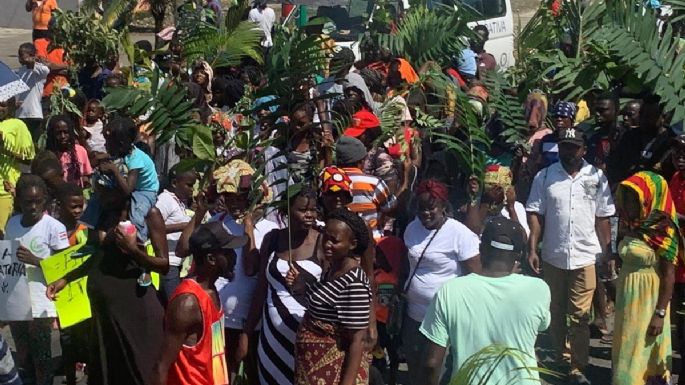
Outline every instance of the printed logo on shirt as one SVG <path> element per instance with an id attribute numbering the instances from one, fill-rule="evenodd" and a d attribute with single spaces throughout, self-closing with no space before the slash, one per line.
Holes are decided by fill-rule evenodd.
<path id="1" fill-rule="evenodd" d="M 211 327 L 212 333 L 212 359 L 213 381 L 213 385 L 228 385 L 229 381 L 225 357 L 225 352 L 224 345 L 225 347 L 224 330 L 224 318 L 220 316 L 220 320 L 213 323 Z"/>
<path id="2" fill-rule="evenodd" d="M 36 236 L 31 239 L 28 244 L 28 249 L 35 255 L 41 255 L 44 251 L 44 246 L 42 243 L 42 237 L 40 236 Z M 66 232 L 65 235 L 66 237 Z"/>
<path id="3" fill-rule="evenodd" d="M 60 241 L 68 240 L 68 236 L 67 232 L 60 232 L 58 235 Z"/>

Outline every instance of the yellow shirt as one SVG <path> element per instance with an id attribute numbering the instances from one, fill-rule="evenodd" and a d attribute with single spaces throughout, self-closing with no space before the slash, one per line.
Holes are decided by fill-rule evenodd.
<path id="1" fill-rule="evenodd" d="M 0 132 L 2 136 L 2 147 L 0 151 L 0 197 L 11 195 L 5 189 L 3 185 L 4 181 L 8 181 L 12 186 L 16 186 L 16 183 L 21 174 L 20 165 L 20 160 L 29 160 L 33 159 L 35 155 L 35 151 L 31 135 L 26 125 L 21 120 L 12 118 L 0 122 Z"/>

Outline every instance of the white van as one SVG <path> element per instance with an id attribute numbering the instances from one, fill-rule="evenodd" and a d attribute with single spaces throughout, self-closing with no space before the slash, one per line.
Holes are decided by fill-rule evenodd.
<path id="1" fill-rule="evenodd" d="M 514 30 L 513 11 L 510 0 L 465 0 L 463 2 L 481 14 L 484 19 L 467 24 L 472 28 L 478 25 L 485 25 L 489 31 L 489 39 L 485 45 L 485 50 L 494 56 L 501 68 L 506 68 L 514 65 L 515 61 L 514 52 Z"/>

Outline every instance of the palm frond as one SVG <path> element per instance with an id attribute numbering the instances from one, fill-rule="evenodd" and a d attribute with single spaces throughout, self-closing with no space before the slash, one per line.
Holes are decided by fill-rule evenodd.
<path id="1" fill-rule="evenodd" d="M 521 101 L 506 92 L 506 82 L 502 73 L 495 71 L 491 71 L 486 74 L 485 83 L 489 92 L 488 102 L 490 109 L 494 112 L 493 116 L 502 124 L 503 128 L 501 135 L 506 143 L 512 144 L 525 142 L 528 131 L 527 129 Z"/>
<path id="2" fill-rule="evenodd" d="M 110 111 L 118 111 L 134 118 L 145 115 L 145 122 L 150 123 L 150 129 L 157 137 L 157 142 L 161 144 L 175 137 L 176 143 L 188 149 L 195 149 L 195 136 L 198 136 L 204 140 L 205 136 L 197 135 L 199 129 L 192 117 L 192 102 L 187 99 L 186 90 L 174 84 L 164 83 L 155 90 L 148 91 L 131 87 L 120 87 L 109 90 L 108 94 L 102 101 L 105 108 Z M 203 155 L 202 159 L 207 158 Z"/>
<path id="3" fill-rule="evenodd" d="M 613 57 L 631 69 L 639 78 L 645 87 L 651 90 L 655 94 L 660 96 L 665 112 L 674 112 L 673 121 L 682 121 L 685 117 L 685 92 L 684 83 L 685 53 L 678 53 L 678 39 L 674 38 L 673 29 L 669 24 L 662 35 L 655 22 L 656 16 L 651 9 L 636 10 L 632 1 L 626 0 L 620 0 L 607 4 L 607 11 L 602 24 L 593 33 L 592 38 L 601 41 L 605 41 Z"/>
<path id="4" fill-rule="evenodd" d="M 482 349 L 467 359 L 461 366 L 450 382 L 450 385 L 485 385 L 489 384 L 508 385 L 513 385 L 519 383 L 522 378 L 533 380 L 537 377 L 535 373 L 542 373 L 556 377 L 560 376 L 556 373 L 546 369 L 528 365 L 536 362 L 535 358 L 524 352 L 518 349 L 508 347 L 498 344 L 493 344 Z M 504 378 L 493 378 L 494 374 L 503 363 L 514 369 Z"/>
<path id="5" fill-rule="evenodd" d="M 226 26 L 219 27 L 197 18 L 194 27 L 185 29 L 182 38 L 184 49 L 184 55 L 191 61 L 201 58 L 208 61 L 212 67 L 224 67 L 237 65 L 245 58 L 250 58 L 262 64 L 263 60 L 260 44 L 263 34 L 258 25 L 249 21 L 242 21 L 229 30 Z"/>
<path id="6" fill-rule="evenodd" d="M 137 0 L 111 0 L 106 8 L 105 8 L 102 19 L 105 24 L 110 27 L 114 26 L 123 16 L 128 16 L 137 4 Z"/>
<path id="7" fill-rule="evenodd" d="M 415 66 L 419 66 L 428 61 L 435 61 L 441 64 L 448 64 L 452 57 L 468 45 L 463 38 L 471 36 L 472 32 L 466 23 L 468 18 L 465 14 L 466 8 L 458 11 L 454 8 L 442 5 L 432 9 L 422 6 L 411 9 L 398 26 L 396 33 L 380 33 L 375 35 L 375 43 L 380 47 L 385 47 L 391 50 L 394 54 L 407 59 Z"/>

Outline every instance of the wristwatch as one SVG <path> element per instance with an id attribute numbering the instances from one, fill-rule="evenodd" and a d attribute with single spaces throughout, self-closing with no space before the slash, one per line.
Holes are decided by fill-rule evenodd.
<path id="1" fill-rule="evenodd" d="M 664 309 L 656 309 L 654 313 L 656 315 L 660 318 L 665 318 L 666 314 L 666 310 Z"/>

